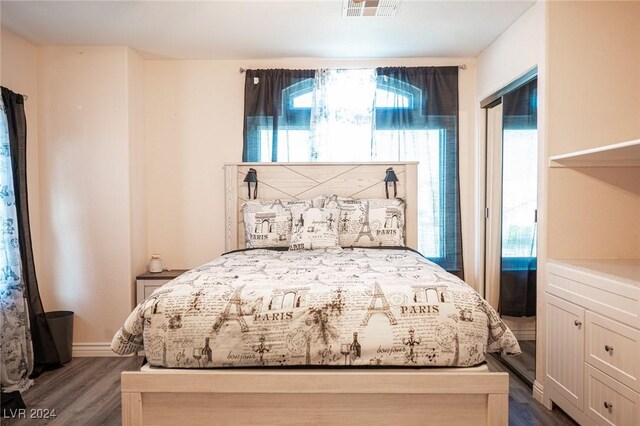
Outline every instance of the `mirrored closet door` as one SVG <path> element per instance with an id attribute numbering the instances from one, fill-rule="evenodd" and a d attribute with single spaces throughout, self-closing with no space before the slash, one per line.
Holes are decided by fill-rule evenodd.
<path id="1" fill-rule="evenodd" d="M 486 132 L 487 136 L 486 155 L 485 297 L 498 312 L 517 337 L 523 352 L 522 356 L 501 358 L 527 381 L 532 384 L 535 378 L 537 255 L 537 164 L 538 154 L 537 109 L 537 80 L 534 75 L 510 86 L 486 106 Z"/>

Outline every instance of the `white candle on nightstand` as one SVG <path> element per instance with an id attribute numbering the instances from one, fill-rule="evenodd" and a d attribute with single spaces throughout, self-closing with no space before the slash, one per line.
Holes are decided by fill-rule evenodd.
<path id="1" fill-rule="evenodd" d="M 160 254 L 153 254 L 149 263 L 149 272 L 154 273 L 158 273 L 163 271 L 163 263 L 161 257 L 160 259 Z"/>

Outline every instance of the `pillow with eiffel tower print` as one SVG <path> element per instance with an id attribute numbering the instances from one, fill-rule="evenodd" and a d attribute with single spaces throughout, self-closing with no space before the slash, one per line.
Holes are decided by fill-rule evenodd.
<path id="1" fill-rule="evenodd" d="M 331 197 L 325 201 L 325 207 L 340 208 L 340 215 L 338 221 L 338 233 L 341 247 L 367 247 L 390 246 L 404 246 L 405 206 L 405 201 L 399 198 L 391 199 L 350 199 L 338 197 Z"/>
<path id="2" fill-rule="evenodd" d="M 317 208 L 309 208 L 302 211 L 297 210 L 293 213 L 294 217 L 291 244 L 288 250 L 301 250 L 335 248 L 340 248 L 337 227 L 337 220 L 339 213 L 339 209 Z"/>
<path id="3" fill-rule="evenodd" d="M 283 247 L 288 247 L 290 244 L 292 224 L 292 209 L 298 208 L 298 210 L 312 206 L 312 200 L 278 200 L 262 200 L 246 201 L 242 206 L 245 234 L 245 241 L 246 248 Z"/>

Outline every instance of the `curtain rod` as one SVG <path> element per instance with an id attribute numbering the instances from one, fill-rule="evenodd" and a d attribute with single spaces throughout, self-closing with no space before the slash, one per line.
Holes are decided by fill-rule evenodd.
<path id="1" fill-rule="evenodd" d="M 457 68 L 464 70 L 468 69 L 466 64 L 462 64 L 457 66 L 459 67 Z M 240 66 L 239 71 L 240 74 L 244 73 L 248 70 Z"/>

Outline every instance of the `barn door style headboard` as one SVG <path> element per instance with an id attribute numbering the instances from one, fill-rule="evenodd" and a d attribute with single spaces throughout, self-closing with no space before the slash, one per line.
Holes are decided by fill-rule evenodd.
<path id="1" fill-rule="evenodd" d="M 417 162 L 372 162 L 367 163 L 238 163 L 225 165 L 225 245 L 226 251 L 245 248 L 243 219 L 241 207 L 244 202 L 248 200 L 247 185 L 244 180 L 250 168 L 256 169 L 259 184 L 257 194 L 258 200 L 289 199 L 307 199 L 322 195 L 335 195 L 360 199 L 369 198 L 386 198 L 384 180 L 387 168 L 392 167 L 398 179 L 397 186 L 397 196 L 406 200 L 405 227 L 405 244 L 409 247 L 417 250 Z M 393 196 L 392 188 L 389 196 Z"/>

